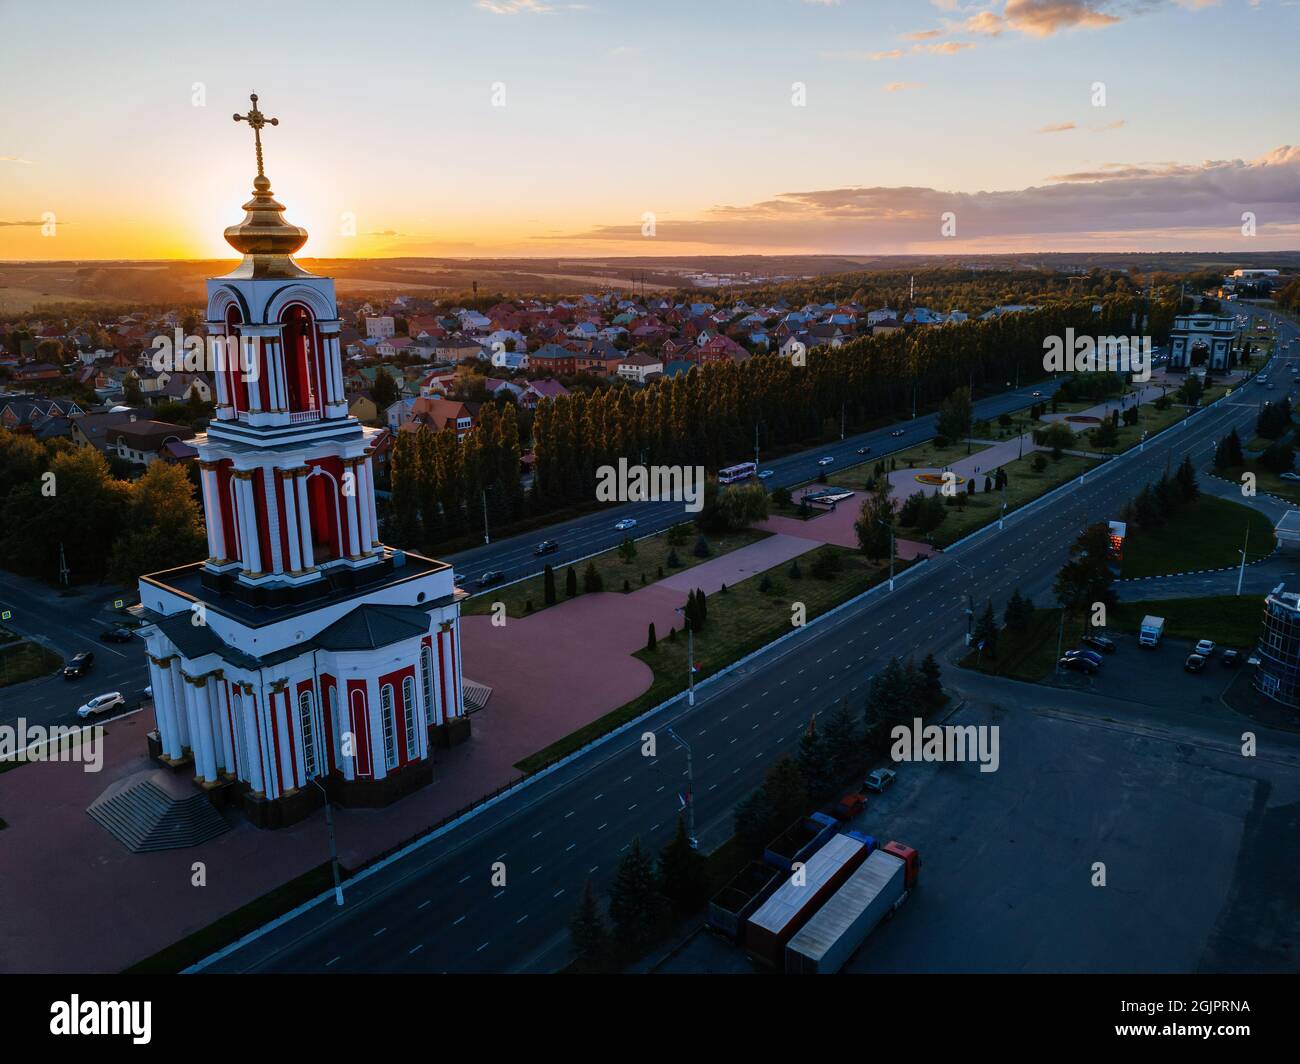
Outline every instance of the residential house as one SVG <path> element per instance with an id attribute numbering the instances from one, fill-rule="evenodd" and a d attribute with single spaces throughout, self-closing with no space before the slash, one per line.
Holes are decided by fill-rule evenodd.
<path id="1" fill-rule="evenodd" d="M 135 412 L 87 414 L 73 421 L 71 437 L 78 447 L 94 447 L 106 455 L 118 457 L 139 465 L 148 465 L 164 456 L 162 452 L 165 445 L 174 441 L 185 441 L 195 438 L 194 430 L 185 426 L 141 418 Z"/>
<path id="2" fill-rule="evenodd" d="M 625 357 L 617 366 L 617 375 L 622 379 L 635 382 L 644 385 L 649 377 L 664 374 L 664 363 L 658 358 L 643 354 L 634 354 Z"/>
<path id="3" fill-rule="evenodd" d="M 366 334 L 367 338 L 378 340 L 393 337 L 395 333 L 395 319 L 391 316 L 367 316 L 365 320 Z"/>

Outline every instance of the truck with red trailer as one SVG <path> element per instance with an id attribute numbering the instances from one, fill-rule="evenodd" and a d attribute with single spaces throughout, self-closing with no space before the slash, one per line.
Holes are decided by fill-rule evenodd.
<path id="1" fill-rule="evenodd" d="M 860 839 L 844 834 L 835 834 L 793 871 L 783 884 L 750 916 L 745 928 L 745 948 L 750 957 L 762 964 L 778 970 L 782 968 L 785 947 L 823 903 L 834 894 L 867 858 L 870 847 Z"/>
<path id="2" fill-rule="evenodd" d="M 920 855 L 915 849 L 893 840 L 870 853 L 788 941 L 784 950 L 784 969 L 789 974 L 833 974 L 839 971 L 859 948 L 873 929 L 901 905 L 916 884 L 921 864 Z"/>

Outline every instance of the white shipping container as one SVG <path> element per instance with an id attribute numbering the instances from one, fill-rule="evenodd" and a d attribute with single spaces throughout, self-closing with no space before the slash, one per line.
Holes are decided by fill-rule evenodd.
<path id="1" fill-rule="evenodd" d="M 833 974 L 839 971 L 878 923 L 903 896 L 906 877 L 906 865 L 900 858 L 877 849 L 786 945 L 785 971 L 794 974 Z"/>

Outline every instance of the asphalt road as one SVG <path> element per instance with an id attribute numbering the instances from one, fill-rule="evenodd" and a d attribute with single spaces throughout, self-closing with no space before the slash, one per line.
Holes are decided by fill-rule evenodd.
<path id="1" fill-rule="evenodd" d="M 77 708 L 95 695 L 119 690 L 129 699 L 125 712 L 137 708 L 144 690 L 150 681 L 143 643 L 136 641 L 121 644 L 101 642 L 100 636 L 111 624 L 100 610 L 99 591 L 88 590 L 64 596 L 49 586 L 0 570 L 0 612 L 12 611 L 12 617 L 2 623 L 8 628 L 62 655 L 65 661 L 79 651 L 91 650 L 96 660 L 88 676 L 73 680 L 64 679 L 61 673 L 0 688 L 0 724 L 10 724 L 23 716 L 30 725 L 81 724 L 76 715 Z M 116 714 L 111 713 L 94 719 L 101 723 Z"/>
<path id="2" fill-rule="evenodd" d="M 638 539 L 664 530 L 692 516 L 686 513 L 684 502 L 658 502 L 628 503 L 606 509 L 523 536 L 517 536 L 447 557 L 467 590 L 478 592 L 477 578 L 488 570 L 504 572 L 503 583 L 513 582 L 541 572 L 546 563 L 557 567 L 586 556 L 617 547 L 629 533 Z M 792 487 L 813 480 L 823 468 L 834 469 L 863 461 L 858 448 L 870 447 L 870 461 L 933 438 L 938 414 L 931 413 L 817 448 L 760 463 L 760 469 L 771 469 L 773 476 L 762 481 L 769 491 L 781 486 Z M 976 402 L 974 420 L 988 419 L 1026 408 L 1036 401 L 1033 392 L 1049 397 L 1061 382 L 1049 379 Z M 560 550 L 544 557 L 535 556 L 534 549 L 543 538 L 558 541 Z M 614 529 L 615 524 L 628 517 L 638 522 L 631 533 Z M 835 460 L 829 467 L 820 467 L 817 460 L 829 456 Z M 890 434 L 901 429 L 899 438 Z"/>
<path id="3" fill-rule="evenodd" d="M 700 691 L 694 709 L 675 701 L 640 728 L 605 744 L 348 889 L 346 906 L 320 905 L 212 964 L 219 971 L 545 971 L 563 965 L 568 957 L 567 923 L 588 877 L 603 891 L 634 835 L 655 850 L 671 837 L 685 779 L 685 757 L 664 734 L 669 724 L 693 746 L 697 831 L 705 850 L 729 836 L 733 806 L 759 782 L 771 761 L 793 747 L 812 713 L 827 711 L 845 697 L 860 705 L 871 676 L 891 657 L 942 653 L 959 645 L 966 626 L 965 605 L 992 597 L 998 610 L 1015 586 L 1043 602 L 1072 542 L 1084 525 L 1112 517 L 1120 505 L 1188 453 L 1206 455 L 1208 445 L 1234 427 L 1247 432 L 1257 416 L 1258 400 L 1243 394 L 1197 414 L 1141 450 L 1105 464 L 1050 500 L 1009 516 L 1004 530 L 989 529 L 903 574 L 893 593 L 881 590 L 773 647 Z M 641 755 L 641 733 L 657 734 L 657 758 Z M 492 882 L 498 863 L 506 872 L 504 886 Z"/>

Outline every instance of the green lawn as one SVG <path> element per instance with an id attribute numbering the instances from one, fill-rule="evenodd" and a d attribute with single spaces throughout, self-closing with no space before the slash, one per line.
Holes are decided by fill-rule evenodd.
<path id="1" fill-rule="evenodd" d="M 1032 453 L 1011 461 L 1003 467 L 1007 473 L 1006 501 L 1008 514 L 1048 491 L 1098 465 L 1096 459 L 1065 455 L 1054 462 L 1046 452 L 1042 452 L 1047 464 L 1041 473 L 1032 469 Z M 977 476 L 977 492 L 973 495 L 964 495 L 965 503 L 961 508 L 955 505 L 948 507 L 946 519 L 929 538 L 935 545 L 946 546 L 999 517 L 1002 501 L 1002 492 L 983 493 L 984 475 Z M 903 528 L 898 533 L 905 538 L 925 539 L 917 530 Z M 894 493 L 899 504 L 912 492 L 905 489 Z"/>
<path id="2" fill-rule="evenodd" d="M 669 546 L 667 532 L 635 542 L 636 556 L 629 562 L 624 561 L 616 548 L 590 559 L 602 577 L 604 591 L 621 593 L 625 579 L 633 591 L 664 576 L 693 567 L 709 559 L 697 557 L 693 551 L 700 533 L 691 525 L 684 544 L 675 548 Z M 462 611 L 468 614 L 490 614 L 495 602 L 505 602 L 508 617 L 519 618 L 527 615 L 525 607 L 530 601 L 534 612 L 544 609 L 544 576 L 540 575 L 495 589 L 490 588 L 464 602 Z M 712 557 L 727 553 L 767 537 L 770 533 L 753 529 L 707 537 Z M 557 603 L 565 601 L 565 567 L 555 569 Z M 587 561 L 574 564 L 580 595 Z M 669 555 L 675 550 L 679 566 L 669 566 Z"/>
<path id="3" fill-rule="evenodd" d="M 9 641 L 0 647 L 0 687 L 51 674 L 62 665 L 63 659 L 57 654 L 35 643 L 23 641 Z"/>
<path id="4" fill-rule="evenodd" d="M 696 683 L 790 631 L 795 601 L 803 603 L 807 621 L 888 578 L 888 562 L 872 563 L 856 552 L 828 544 L 797 558 L 803 576 L 796 579 L 789 574 L 793 563 L 784 563 L 707 597 L 707 624 L 695 639 Z M 651 666 L 655 675 L 651 686 L 643 695 L 517 763 L 518 769 L 533 772 L 686 689 L 687 683 L 687 636 L 679 631 L 673 639 L 665 632 L 659 632 L 656 649 L 639 651 L 636 656 Z M 829 552 L 839 557 L 841 569 L 832 579 L 824 580 L 810 575 L 816 553 Z M 765 575 L 771 581 L 768 591 L 760 591 Z M 907 564 L 899 562 L 895 572 L 901 572 Z"/>
<path id="5" fill-rule="evenodd" d="M 1254 473 L 1256 480 L 1255 484 L 1257 493 L 1273 494 L 1300 505 L 1300 482 L 1283 480 L 1278 474 L 1264 468 L 1257 461 L 1248 461 L 1245 466 L 1231 467 L 1216 471 L 1216 475 L 1240 486 L 1242 474 L 1246 472 Z"/>
<path id="6" fill-rule="evenodd" d="M 1240 562 L 1240 552 L 1249 525 L 1248 563 L 1272 553 L 1275 543 L 1271 522 L 1262 514 L 1243 505 L 1201 494 L 1194 502 L 1178 508 L 1163 528 L 1147 532 L 1131 528 L 1124 548 L 1123 578 L 1132 578 L 1229 567 Z"/>
<path id="7" fill-rule="evenodd" d="M 1024 633 L 1016 634 L 1003 629 L 999 633 L 996 658 L 972 649 L 959 663 L 961 667 L 970 668 L 988 674 L 1038 683 L 1054 669 L 1060 629 L 1060 609 L 1035 609 Z M 1084 615 L 1076 614 L 1067 618 L 1062 649 L 1076 647 L 1083 633 Z M 976 614 L 982 610 L 982 604 L 976 603 Z"/>
<path id="8" fill-rule="evenodd" d="M 1263 612 L 1262 597 L 1243 593 L 1241 597 L 1227 596 L 1160 600 L 1119 604 L 1110 611 L 1111 628 L 1121 631 L 1136 633 L 1144 616 L 1152 615 L 1166 618 L 1165 635 L 1180 639 L 1197 640 L 1208 637 L 1218 644 L 1246 650 L 1254 646 L 1258 637 Z"/>
<path id="9" fill-rule="evenodd" d="M 1137 445 L 1145 432 L 1148 439 L 1155 434 L 1184 419 L 1191 413 L 1193 409 L 1177 404 L 1170 395 L 1170 404 L 1163 410 L 1159 410 L 1152 403 L 1140 404 L 1140 423 L 1133 425 L 1119 425 L 1117 443 L 1108 447 L 1098 447 L 1092 442 L 1091 429 L 1080 435 L 1084 446 L 1095 453 L 1119 454 Z"/>

